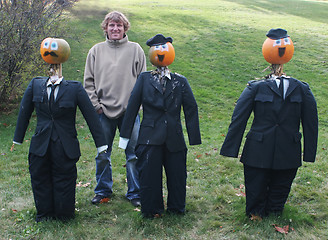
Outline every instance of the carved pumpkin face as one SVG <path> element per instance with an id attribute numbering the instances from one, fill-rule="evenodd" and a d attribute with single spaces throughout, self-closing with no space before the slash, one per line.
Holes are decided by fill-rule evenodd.
<path id="1" fill-rule="evenodd" d="M 264 57 L 266 61 L 272 64 L 282 64 L 286 63 L 290 61 L 293 55 L 294 51 L 294 46 L 292 41 L 289 36 L 284 38 L 279 39 L 275 39 L 267 38 L 264 42 L 262 48 L 262 52 Z"/>
<path id="2" fill-rule="evenodd" d="M 164 67 L 169 65 L 173 63 L 175 56 L 175 51 L 173 45 L 169 42 L 166 43 L 161 45 L 159 45 L 151 46 L 149 50 L 149 56 L 150 62 L 154 65 L 158 67 Z"/>
<path id="3" fill-rule="evenodd" d="M 41 45 L 40 50 L 41 55 L 45 62 L 46 62 L 50 64 L 59 64 L 64 62 L 67 61 L 70 55 L 70 47 L 68 43 L 63 39 L 51 38 L 47 38 L 42 41 Z"/>

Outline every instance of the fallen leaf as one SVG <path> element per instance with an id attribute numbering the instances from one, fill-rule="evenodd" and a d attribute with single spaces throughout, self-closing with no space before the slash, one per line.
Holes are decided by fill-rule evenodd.
<path id="1" fill-rule="evenodd" d="M 3 124 L 5 127 L 10 126 L 6 123 L 3 123 Z"/>
<path id="2" fill-rule="evenodd" d="M 275 227 L 276 231 L 281 232 L 279 233 L 287 234 L 289 231 L 289 225 L 287 225 L 283 227 L 279 227 L 278 225 L 274 224 L 272 225 Z"/>
<path id="3" fill-rule="evenodd" d="M 236 193 L 237 196 L 240 196 L 245 197 L 247 195 L 243 192 L 239 192 L 241 193 Z"/>
<path id="4" fill-rule="evenodd" d="M 90 182 L 83 184 L 82 185 L 82 181 L 79 182 L 75 185 L 78 187 L 88 187 L 91 183 Z"/>
<path id="5" fill-rule="evenodd" d="M 140 212 L 141 210 L 139 208 L 135 208 L 134 211 Z"/>
<path id="6" fill-rule="evenodd" d="M 12 209 L 13 212 L 17 213 L 17 210 L 16 209 Z"/>
<path id="7" fill-rule="evenodd" d="M 250 220 L 253 221 L 262 221 L 262 217 L 255 215 L 251 214 Z"/>
<path id="8" fill-rule="evenodd" d="M 88 183 L 83 184 L 82 187 L 88 187 L 91 183 L 88 182 Z"/>

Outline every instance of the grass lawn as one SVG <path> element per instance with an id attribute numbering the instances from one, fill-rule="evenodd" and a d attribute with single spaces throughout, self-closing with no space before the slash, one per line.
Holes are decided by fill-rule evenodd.
<path id="1" fill-rule="evenodd" d="M 82 154 L 78 166 L 78 183 L 76 194 L 76 220 L 64 223 L 56 221 L 34 223 L 35 210 L 30 183 L 27 158 L 29 143 L 37 119 L 34 113 L 23 145 L 15 147 L 14 152 L 10 152 L 17 116 L 17 108 L 10 113 L 0 113 L 0 239 L 328 239 L 328 161 L 328 122 L 327 118 L 328 92 L 327 74 L 328 70 L 328 0 L 278 0 L 274 1 L 262 0 L 169 0 L 163 1 L 141 0 L 80 0 L 68 15 L 67 24 L 71 26 L 70 34 L 65 37 L 71 47 L 71 57 L 63 66 L 63 75 L 68 79 L 83 81 L 85 59 L 89 49 L 96 43 L 105 40 L 100 26 L 105 14 L 112 10 L 119 10 L 126 14 L 132 25 L 128 33 L 129 40 L 138 42 L 148 54 L 146 40 L 158 33 L 172 37 L 176 53 L 176 58 L 170 69 L 187 77 L 193 90 L 199 106 L 201 130 L 203 145 L 188 147 L 187 211 L 185 216 L 164 216 L 160 219 L 148 220 L 141 217 L 139 210 L 134 208 L 125 198 L 126 186 L 123 150 L 118 149 L 118 137 L 114 141 L 112 161 L 114 184 L 113 188 L 114 194 L 109 203 L 95 206 L 90 203 L 95 185 L 95 146 L 87 126 L 79 112 L 77 125 Z M 267 30 L 279 27 L 286 29 L 294 42 L 295 52 L 291 61 L 283 66 L 287 75 L 309 83 L 318 104 L 319 120 L 319 137 L 317 159 L 314 164 L 306 163 L 300 168 L 292 187 L 283 215 L 279 217 L 270 217 L 261 221 L 251 221 L 244 215 L 245 203 L 242 165 L 238 160 L 220 156 L 219 151 L 228 128 L 234 104 L 249 80 L 260 79 L 270 72 L 261 72 L 269 65 L 262 56 L 261 49 Z M 283 234 L 276 231 L 273 225 L 289 226 L 289 234 Z M 148 61 L 148 70 L 153 68 Z M 47 36 L 40 36 L 40 41 Z"/>

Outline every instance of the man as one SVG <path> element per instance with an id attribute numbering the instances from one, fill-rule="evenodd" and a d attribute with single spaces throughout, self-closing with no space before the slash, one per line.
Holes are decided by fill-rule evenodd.
<path id="1" fill-rule="evenodd" d="M 15 132 L 14 139 L 14 144 L 22 144 L 29 122 L 32 112 L 36 109 L 37 123 L 35 133 L 32 137 L 29 152 L 29 169 L 31 177 L 32 188 L 37 211 L 36 220 L 38 222 L 45 220 L 52 219 L 66 220 L 74 217 L 75 207 L 75 191 L 77 174 L 76 163 L 81 155 L 75 126 L 76 110 L 78 106 L 86 120 L 95 142 L 101 156 L 107 148 L 105 138 L 101 130 L 101 126 L 96 113 L 81 83 L 76 81 L 67 81 L 61 76 L 57 74 L 48 77 L 39 77 L 33 78 L 26 90 L 22 99 Z"/>
<path id="2" fill-rule="evenodd" d="M 150 58 L 151 62 L 158 68 L 154 71 L 143 72 L 139 77 L 130 97 L 125 120 L 124 118 L 119 147 L 124 149 L 126 141 L 131 138 L 133 131 L 133 120 L 138 113 L 140 106 L 143 105 L 143 119 L 141 125 L 136 152 L 138 159 L 137 167 L 140 171 L 141 201 L 141 210 L 143 217 L 149 218 L 160 217 L 164 210 L 164 206 L 162 188 L 162 169 L 164 165 L 167 181 L 168 194 L 167 205 L 167 212 L 175 214 L 184 214 L 185 210 L 186 186 L 187 173 L 186 166 L 187 149 L 183 134 L 181 122 L 181 108 L 183 107 L 184 114 L 190 145 L 196 145 L 201 144 L 201 138 L 199 126 L 198 111 L 198 107 L 191 88 L 186 78 L 179 74 L 171 73 L 167 66 L 173 62 L 174 58 L 174 49 L 171 43 L 173 39 L 169 37 L 165 38 L 162 34 L 158 34 L 147 41 L 147 45 L 151 47 L 150 52 L 156 51 L 156 58 Z"/>
<path id="3" fill-rule="evenodd" d="M 106 41 L 94 45 L 90 50 L 87 56 L 84 77 L 84 86 L 98 114 L 102 125 L 102 129 L 105 134 L 109 148 L 106 157 L 96 155 L 96 175 L 97 185 L 95 188 L 95 196 L 92 200 L 93 204 L 107 202 L 112 193 L 112 184 L 113 186 L 111 163 L 111 154 L 113 141 L 117 127 L 121 132 L 121 127 L 129 97 L 139 74 L 146 70 L 146 60 L 144 52 L 139 44 L 129 41 L 126 33 L 130 26 L 128 19 L 120 12 L 115 11 L 108 13 L 102 23 L 102 27 L 106 36 Z M 134 128 L 131 140 L 125 152 L 126 156 L 126 171 L 128 187 L 126 197 L 135 206 L 140 206 L 139 186 L 138 173 L 135 166 L 137 159 L 134 151 L 140 125 L 139 115 L 134 122 Z"/>
<path id="4" fill-rule="evenodd" d="M 240 161 L 244 164 L 244 171 L 246 191 L 246 214 L 250 217 L 256 216 L 263 217 L 269 214 L 281 214 L 290 191 L 292 183 L 296 175 L 298 169 L 302 164 L 302 159 L 307 162 L 314 162 L 316 154 L 318 133 L 318 121 L 316 101 L 307 83 L 302 82 L 291 77 L 286 76 L 281 72 L 282 64 L 277 62 L 272 56 L 274 54 L 281 58 L 281 50 L 277 49 L 267 52 L 271 53 L 272 65 L 273 72 L 265 79 L 258 81 L 250 81 L 238 100 L 232 116 L 232 120 L 226 137 L 221 149 L 220 155 L 237 158 L 242 139 L 250 114 L 254 112 L 254 119 L 250 131 L 248 132 Z M 282 42 L 291 43 L 288 39 L 287 31 L 283 29 L 271 29 L 266 36 L 272 39 L 271 47 L 275 48 L 276 44 Z M 302 124 L 304 139 L 304 149 L 302 155 L 300 125 Z"/>

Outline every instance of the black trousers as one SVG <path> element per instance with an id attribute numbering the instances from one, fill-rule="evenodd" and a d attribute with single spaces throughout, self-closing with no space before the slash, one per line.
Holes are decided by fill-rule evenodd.
<path id="1" fill-rule="evenodd" d="M 298 169 L 285 169 L 281 170 L 267 169 L 257 168 L 244 165 L 244 172 L 246 192 L 246 214 L 249 216 L 253 214 L 261 217 L 266 216 L 271 213 L 280 214 L 283 210 L 289 194 L 291 187 L 293 181 L 296 175 Z"/>
<path id="2" fill-rule="evenodd" d="M 47 219 L 56 218 L 62 220 L 73 218 L 75 211 L 75 193 L 77 174 L 76 163 L 79 159 L 71 159 L 66 156 L 61 142 L 58 137 L 56 141 L 50 141 L 48 150 L 45 156 L 38 156 L 33 154 L 29 154 L 29 168 L 34 199 L 37 212 L 36 221 L 38 222 Z"/>
<path id="3" fill-rule="evenodd" d="M 187 149 L 177 152 L 170 152 L 167 148 L 165 144 L 161 145 L 138 145 L 136 148 L 136 154 L 138 158 L 137 167 L 139 171 L 140 183 L 141 211 L 144 216 L 152 216 L 155 214 L 161 214 L 164 212 L 163 191 L 162 181 L 163 165 L 166 174 L 168 194 L 167 203 L 167 211 L 177 213 L 184 213 L 185 209 L 186 189 L 187 170 L 186 169 L 186 157 Z"/>

